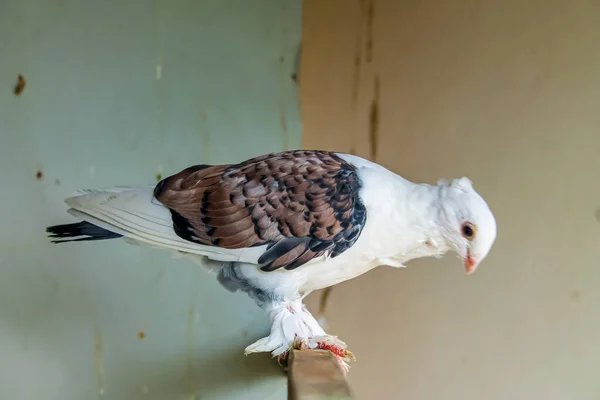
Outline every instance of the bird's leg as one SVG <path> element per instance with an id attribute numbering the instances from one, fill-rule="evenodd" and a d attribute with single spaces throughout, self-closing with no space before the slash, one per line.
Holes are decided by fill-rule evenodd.
<path id="1" fill-rule="evenodd" d="M 271 324 L 271 331 L 269 336 L 261 339 L 246 348 L 245 353 L 262 352 L 270 352 L 281 362 L 286 359 L 291 349 L 324 349 L 332 352 L 345 371 L 349 368 L 346 362 L 354 358 L 353 354 L 346 349 L 346 344 L 335 336 L 327 335 L 300 299 L 292 301 L 272 303 L 266 306 Z"/>

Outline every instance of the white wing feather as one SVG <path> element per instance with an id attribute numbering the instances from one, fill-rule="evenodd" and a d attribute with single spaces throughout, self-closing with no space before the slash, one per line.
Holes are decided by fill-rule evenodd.
<path id="1" fill-rule="evenodd" d="M 103 228 L 122 235 L 130 241 L 143 242 L 155 247 L 181 252 L 206 256 L 211 259 L 218 261 L 236 261 L 256 264 L 258 258 L 265 250 L 266 246 L 240 249 L 226 249 L 193 243 L 180 238 L 174 231 L 170 211 L 153 197 L 154 186 L 144 186 L 142 187 L 116 187 L 99 190 L 80 190 L 72 197 L 64 200 L 70 208 L 68 212 L 72 215 Z"/>

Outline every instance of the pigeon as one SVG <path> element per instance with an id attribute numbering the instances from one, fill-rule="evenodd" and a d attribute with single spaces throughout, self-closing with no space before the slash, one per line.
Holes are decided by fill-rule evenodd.
<path id="1" fill-rule="evenodd" d="M 191 166 L 152 185 L 83 190 L 66 199 L 68 211 L 78 222 L 51 226 L 46 229 L 53 243 L 122 239 L 131 243 L 148 245 L 192 258 L 217 280 L 227 291 L 245 293 L 267 313 L 271 325 L 270 334 L 247 347 L 244 353 L 269 352 L 279 360 L 285 360 L 291 349 L 325 349 L 331 351 L 346 371 L 354 356 L 340 338 L 326 333 L 302 301 L 309 294 L 357 277 L 379 266 L 404 267 L 409 260 L 426 257 L 440 258 L 449 251 L 455 252 L 462 261 L 467 274 L 472 274 L 491 250 L 497 234 L 496 220 L 487 203 L 474 189 L 471 181 L 465 177 L 452 180 L 439 180 L 436 185 L 412 182 L 378 164 L 354 155 L 320 150 L 292 150 L 255 157 L 235 164 Z"/>

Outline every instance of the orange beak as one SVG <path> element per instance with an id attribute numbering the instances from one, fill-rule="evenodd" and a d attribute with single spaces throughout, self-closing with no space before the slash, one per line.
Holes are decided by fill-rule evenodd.
<path id="1" fill-rule="evenodd" d="M 467 275 L 469 275 L 473 273 L 477 269 L 477 265 L 476 261 L 472 258 L 470 253 L 468 250 L 467 255 L 465 259 L 465 268 Z"/>

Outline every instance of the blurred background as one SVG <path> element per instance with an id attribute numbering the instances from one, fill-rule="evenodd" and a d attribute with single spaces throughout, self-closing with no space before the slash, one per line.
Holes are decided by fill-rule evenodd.
<path id="1" fill-rule="evenodd" d="M 547 399 L 600 400 L 600 293 L 600 130 L 600 3 L 587 0 L 472 1 L 412 0 L 134 0 L 94 2 L 90 0 L 0 0 L 0 183 L 0 399 L 134 399 L 287 399 L 286 377 L 269 355 L 244 357 L 243 348 L 268 332 L 267 317 L 245 295 L 229 295 L 215 280 L 187 259 L 172 259 L 169 252 L 110 242 L 54 246 L 46 240 L 45 226 L 66 221 L 64 198 L 79 188 L 152 183 L 191 164 L 233 162 L 264 153 L 302 147 L 350 152 L 374 160 L 411 180 L 435 184 L 438 178 L 470 177 L 497 217 L 499 239 L 477 273 L 466 278 L 462 265 L 453 257 L 412 262 L 407 269 L 380 268 L 332 289 L 325 310 L 329 332 L 344 339 L 358 358 L 347 376 L 358 399 Z M 322 293 L 313 293 L 307 303 L 316 314 Z"/>
<path id="2" fill-rule="evenodd" d="M 438 400 L 481 399 L 600 400 L 600 177 L 600 2 L 588 1 L 365 0 L 344 8 L 349 2 L 304 0 L 304 12 L 301 98 L 304 146 L 352 151 L 371 158 L 411 180 L 435 183 L 437 179 L 470 176 L 477 191 L 487 200 L 498 221 L 498 239 L 476 274 L 466 277 L 459 261 L 453 255 L 441 260 L 419 260 L 400 270 L 383 267 L 332 289 L 326 311 L 330 332 L 344 338 L 357 356 L 349 377 L 358 398 Z M 319 299 L 312 297 L 314 309 Z"/>
<path id="3" fill-rule="evenodd" d="M 44 230 L 47 225 L 70 221 L 63 200 L 78 188 L 147 184 L 194 164 L 234 162 L 265 153 L 300 147 L 300 126 L 297 85 L 291 77 L 296 71 L 301 38 L 301 1 L 292 0 L 218 0 L 184 1 L 0 0 L 0 181 L 3 187 L 0 217 L 0 398 L 9 400 L 262 399 L 286 398 L 286 376 L 269 356 L 244 357 L 244 348 L 270 331 L 266 315 L 248 297 L 229 293 L 191 261 L 172 259 L 168 252 L 120 243 L 83 243 L 73 246 L 50 244 Z M 12 92 L 21 73 L 26 85 L 18 97 Z"/>

